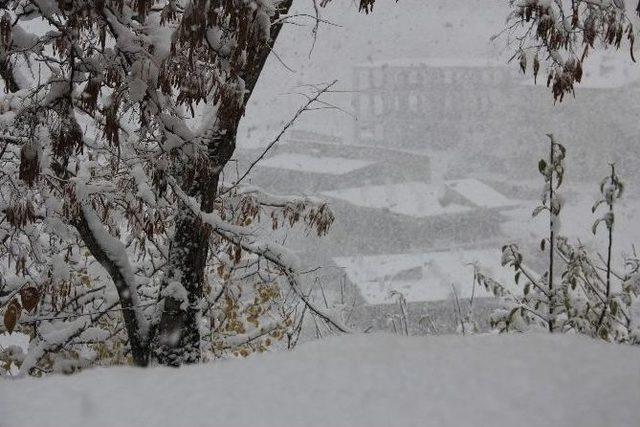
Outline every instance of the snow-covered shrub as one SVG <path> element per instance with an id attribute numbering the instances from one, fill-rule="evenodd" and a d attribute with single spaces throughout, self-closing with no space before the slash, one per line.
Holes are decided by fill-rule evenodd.
<path id="1" fill-rule="evenodd" d="M 522 294 L 511 293 L 506 287 L 476 269 L 476 280 L 505 302 L 504 308 L 496 311 L 492 318 L 492 325 L 502 332 L 526 330 L 532 328 L 543 328 L 551 332 L 574 332 L 600 338 L 607 341 L 623 343 L 640 344 L 640 321 L 637 307 L 640 294 L 640 259 L 636 256 L 625 260 L 626 272 L 616 272 L 612 262 L 613 248 L 613 237 L 612 232 L 615 222 L 615 203 L 622 196 L 623 185 L 612 164 L 610 174 L 602 180 L 600 189 L 602 197 L 593 207 L 594 213 L 603 203 L 609 209 L 593 223 L 594 235 L 600 223 L 605 223 L 608 234 L 607 259 L 588 252 L 580 242 L 573 243 L 567 238 L 557 234 L 557 226 L 562 208 L 562 201 L 557 192 L 561 184 L 564 171 L 563 162 L 566 150 L 559 144 L 555 143 L 551 135 L 551 149 L 549 159 L 540 161 L 539 169 L 546 180 L 541 205 L 534 210 L 533 215 L 549 212 L 549 235 L 539 242 L 541 251 L 547 251 L 547 270 L 540 274 L 526 264 L 525 258 L 516 244 L 505 245 L 502 249 L 502 265 L 513 267 L 515 283 L 521 286 Z"/>

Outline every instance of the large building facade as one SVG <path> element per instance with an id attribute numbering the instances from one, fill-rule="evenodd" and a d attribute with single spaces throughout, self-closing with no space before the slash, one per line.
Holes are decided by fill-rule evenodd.
<path id="1" fill-rule="evenodd" d="M 479 130 L 477 126 L 492 119 L 496 92 L 505 93 L 516 85 L 512 71 L 502 64 L 483 61 L 475 62 L 448 60 L 410 61 L 391 61 L 358 66 L 354 70 L 354 85 L 353 106 L 357 116 L 354 139 L 361 144 L 388 145 L 411 149 L 424 149 L 425 137 L 430 136 L 429 148 L 444 149 L 460 142 L 466 134 Z"/>
<path id="2" fill-rule="evenodd" d="M 354 122 L 353 140 L 356 144 L 391 147 L 422 152 L 432 156 L 436 165 L 451 164 L 443 167 L 444 178 L 458 178 L 488 169 L 516 178 L 522 175 L 534 176 L 536 172 L 535 161 L 543 151 L 546 133 L 553 133 L 568 149 L 575 166 L 572 172 L 576 178 L 586 179 L 599 167 L 606 169 L 608 162 L 618 162 L 626 175 L 635 175 L 640 168 L 640 157 L 636 150 L 640 133 L 640 111 L 638 75 L 620 72 L 621 64 L 601 59 L 591 61 L 582 83 L 576 88 L 575 97 L 569 96 L 561 103 L 555 103 L 542 71 L 537 85 L 520 74 L 516 65 L 478 60 L 452 60 L 448 59 L 402 60 L 371 63 L 355 67 L 352 102 L 357 118 Z M 446 153 L 453 153 L 456 158 L 448 158 Z"/>

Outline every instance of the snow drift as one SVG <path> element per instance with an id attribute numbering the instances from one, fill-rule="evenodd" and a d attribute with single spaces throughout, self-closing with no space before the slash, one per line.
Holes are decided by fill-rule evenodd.
<path id="1" fill-rule="evenodd" d="M 259 355 L 246 360 L 234 360 L 177 369 L 161 368 L 142 369 L 126 368 L 94 369 L 69 377 L 58 376 L 41 379 L 6 380 L 0 383 L 0 424 L 4 427 L 31 426 L 226 426 L 595 426 L 640 426 L 640 350 L 631 347 L 610 345 L 576 336 L 529 335 L 406 337 L 383 335 L 350 335 L 304 345 L 292 352 Z"/>

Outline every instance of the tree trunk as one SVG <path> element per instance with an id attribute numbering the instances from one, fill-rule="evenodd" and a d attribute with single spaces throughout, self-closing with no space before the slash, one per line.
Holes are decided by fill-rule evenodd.
<path id="1" fill-rule="evenodd" d="M 212 232 L 189 208 L 180 202 L 179 212 L 176 219 L 175 231 L 169 251 L 167 275 L 162 286 L 164 290 L 174 281 L 178 281 L 188 294 L 188 303 L 186 307 L 183 300 L 168 295 L 164 300 L 164 309 L 160 320 L 154 353 L 158 363 L 171 366 L 198 362 L 201 358 L 200 341 L 200 306 L 203 296 L 204 272 L 209 252 L 209 238 Z M 208 171 L 203 175 L 197 176 L 197 172 L 189 169 L 189 165 L 184 165 L 180 174 L 184 178 L 189 172 L 196 176 L 195 183 L 181 190 L 200 201 L 200 209 L 204 212 L 212 212 L 218 192 L 220 174 L 235 150 L 237 129 L 245 108 L 282 27 L 279 15 L 288 13 L 292 0 L 287 0 L 280 4 L 277 12 L 272 20 L 270 44 L 260 47 L 254 55 L 248 59 L 246 69 L 240 73 L 245 83 L 245 93 L 241 109 L 237 108 L 236 99 L 222 98 L 218 107 L 214 134 L 210 137 L 208 147 Z"/>
<path id="2" fill-rule="evenodd" d="M 199 322 L 200 316 L 200 304 L 203 294 L 204 269 L 208 255 L 208 236 L 201 222 L 189 208 L 181 203 L 176 220 L 175 233 L 169 252 L 169 265 L 163 289 L 167 289 L 171 282 L 178 281 L 185 290 L 188 298 L 188 303 L 185 308 L 184 301 L 172 296 L 164 297 L 164 310 L 160 320 L 155 355 L 158 362 L 163 365 L 178 366 L 184 363 L 196 363 L 201 359 Z"/>
<path id="3" fill-rule="evenodd" d="M 210 227 L 202 222 L 190 208 L 180 201 L 177 215 L 174 235 L 169 250 L 169 257 L 167 275 L 162 285 L 163 290 L 168 288 L 172 282 L 179 282 L 187 295 L 187 304 L 181 299 L 169 295 L 164 297 L 164 308 L 160 320 L 154 353 L 158 363 L 170 366 L 177 366 L 199 362 L 201 358 L 200 340 L 200 306 L 203 296 L 204 274 L 209 251 Z M 236 127 L 233 132 L 227 133 L 219 141 L 221 150 L 214 150 L 209 155 L 210 159 L 216 159 L 216 167 L 210 167 L 208 175 L 199 178 L 198 188 L 182 189 L 189 195 L 200 194 L 200 209 L 204 212 L 212 212 L 218 188 L 220 172 L 231 156 L 235 148 Z"/>

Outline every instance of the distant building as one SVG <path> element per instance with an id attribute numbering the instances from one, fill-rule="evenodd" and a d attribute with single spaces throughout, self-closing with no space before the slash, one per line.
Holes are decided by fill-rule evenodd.
<path id="1" fill-rule="evenodd" d="M 307 194 L 311 195 L 326 191 L 365 185 L 377 185 L 399 183 L 409 181 L 418 181 L 429 182 L 431 178 L 431 163 L 428 155 L 381 146 L 377 147 L 353 145 L 345 143 L 339 138 L 307 131 L 295 130 L 290 132 L 284 144 L 257 165 L 252 177 L 261 186 L 278 193 L 291 194 Z M 243 155 L 253 158 L 258 154 L 249 152 Z"/>
<path id="2" fill-rule="evenodd" d="M 434 184 L 413 181 L 395 184 L 358 187 L 323 192 L 321 195 L 329 199 L 338 219 L 330 236 L 334 254 L 389 254 L 428 249 L 459 247 L 496 246 L 502 237 L 500 225 L 503 220 L 501 212 L 518 206 L 520 202 L 509 199 L 489 186 L 475 179 L 467 179 Z"/>
<path id="3" fill-rule="evenodd" d="M 484 298 L 492 296 L 484 288 L 480 288 L 474 284 L 474 263 L 485 273 L 489 269 L 494 279 L 502 283 L 516 294 L 520 293 L 513 284 L 513 275 L 512 271 L 500 265 L 501 254 L 499 248 L 487 249 L 455 250 L 364 256 L 334 257 L 335 263 L 345 271 L 347 277 L 359 290 L 366 303 L 373 305 L 388 304 L 394 302 L 390 294 L 394 291 L 401 292 L 408 302 L 421 302 L 447 300 L 452 296 L 454 287 L 459 298 Z"/>
<path id="4" fill-rule="evenodd" d="M 380 61 L 354 67 L 354 76 L 352 101 L 355 114 L 353 144 L 393 147 L 424 152 L 432 157 L 433 163 L 443 167 L 437 174 L 447 179 L 481 175 L 487 172 L 497 172 L 509 178 L 530 177 L 537 173 L 536 162 L 542 152 L 546 133 L 554 133 L 557 140 L 567 146 L 569 158 L 575 161 L 571 176 L 588 180 L 596 169 L 605 168 L 608 162 L 617 162 L 625 176 L 637 174 L 640 169 L 637 141 L 640 132 L 639 73 L 613 56 L 592 56 L 586 63 L 583 81 L 576 86 L 575 97 L 568 95 L 562 103 L 555 104 L 542 69 L 537 84 L 519 74 L 517 65 L 473 59 L 428 59 Z"/>
<path id="5" fill-rule="evenodd" d="M 477 125 L 490 119 L 492 110 L 492 88 L 502 90 L 517 84 L 514 80 L 512 70 L 500 63 L 481 60 L 432 59 L 428 60 L 400 60 L 380 62 L 354 67 L 353 104 L 356 116 L 354 141 L 361 144 L 384 145 L 418 149 L 443 149 L 455 147 L 467 133 L 477 131 Z M 480 92 L 477 88 L 486 88 Z M 425 142 L 427 136 L 431 139 Z"/>
<path id="6" fill-rule="evenodd" d="M 314 255 L 327 261 L 334 256 L 393 253 L 450 247 L 498 246 L 503 236 L 501 231 L 502 211 L 518 206 L 520 201 L 509 198 L 487 183 L 477 179 L 462 179 L 432 182 L 430 156 L 403 149 L 343 143 L 339 138 L 312 132 L 293 131 L 288 136 L 285 144 L 258 164 L 252 175 L 252 180 L 267 191 L 280 194 L 303 194 L 323 197 L 329 201 L 336 215 L 336 221 L 320 248 L 313 246 Z M 250 158 L 258 155 L 249 153 Z"/>

